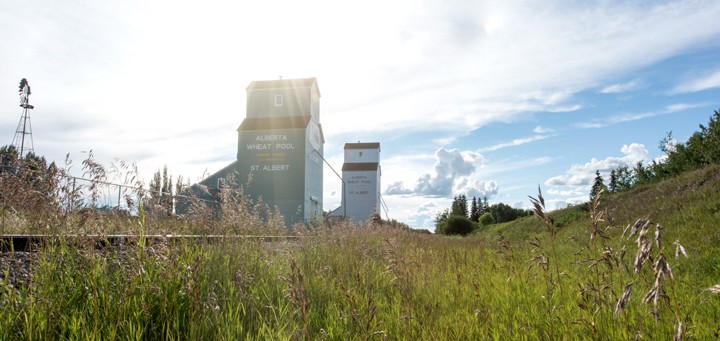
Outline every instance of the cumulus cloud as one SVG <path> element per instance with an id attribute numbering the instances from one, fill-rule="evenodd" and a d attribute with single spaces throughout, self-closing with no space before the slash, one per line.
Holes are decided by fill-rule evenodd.
<path id="1" fill-rule="evenodd" d="M 498 191 L 498 184 L 494 181 L 484 181 L 475 179 L 461 178 L 455 185 L 453 189 L 453 193 L 463 193 L 470 197 L 490 197 L 495 195 Z"/>
<path id="2" fill-rule="evenodd" d="M 436 151 L 436 161 L 433 174 L 425 174 L 418 179 L 414 192 L 418 194 L 443 196 L 452 194 L 455 182 L 474 173 L 476 169 L 482 164 L 483 158 L 481 154 L 470 152 L 462 153 L 456 149 L 448 150 L 441 148 Z"/>
<path id="3" fill-rule="evenodd" d="M 435 154 L 435 162 L 432 173 L 426 173 L 418 178 L 413 189 L 406 188 L 401 181 L 395 182 L 387 187 L 385 194 L 390 195 L 411 195 L 409 194 L 428 196 L 449 196 L 455 193 L 462 193 L 467 195 L 490 196 L 497 193 L 498 185 L 493 181 L 483 181 L 476 178 L 476 171 L 482 166 L 484 159 L 482 154 L 469 151 L 462 152 L 457 149 L 448 150 L 440 147 Z"/>
<path id="4" fill-rule="evenodd" d="M 422 227 L 428 228 L 434 231 L 434 220 L 435 216 L 440 210 L 445 208 L 434 202 L 427 202 L 420 204 L 417 208 L 417 212 L 413 214 L 406 218 L 406 222 L 411 226 Z"/>
<path id="5" fill-rule="evenodd" d="M 564 174 L 549 178 L 545 182 L 545 186 L 558 187 L 589 187 L 592 183 L 594 179 L 596 169 L 602 173 L 607 173 L 614 169 L 623 166 L 633 167 L 634 165 L 647 159 L 649 152 L 643 144 L 634 143 L 629 145 L 623 145 L 621 152 L 625 155 L 620 157 L 610 157 L 600 160 L 592 158 L 591 161 L 584 164 L 578 164 L 574 165 Z"/>
<path id="6" fill-rule="evenodd" d="M 411 194 L 412 190 L 404 188 L 402 181 L 398 181 L 393 183 L 388 186 L 385 192 L 386 195 L 404 195 Z"/>

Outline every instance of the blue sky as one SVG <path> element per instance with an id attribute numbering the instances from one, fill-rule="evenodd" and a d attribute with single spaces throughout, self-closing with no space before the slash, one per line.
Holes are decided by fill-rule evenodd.
<path id="1" fill-rule="evenodd" d="M 658 143 L 670 130 L 677 141 L 684 142 L 720 105 L 720 1 L 430 1 L 275 1 L 255 2 L 207 1 L 200 3 L 181 1 L 29 1 L 0 3 L 0 91 L 0 130 L 9 145 L 20 117 L 16 87 L 23 76 L 30 81 L 35 152 L 61 164 L 68 152 L 77 164 L 89 149 L 105 165 L 117 159 L 136 163 L 146 181 L 165 164 L 172 173 L 195 182 L 235 160 L 238 127 L 245 114 L 245 88 L 252 80 L 317 77 L 321 92 L 321 120 L 326 138 L 326 159 L 338 169 L 342 164 L 342 147 L 345 142 L 376 141 L 382 144 L 383 196 L 389 208 L 388 216 L 416 227 L 431 227 L 434 214 L 449 206 L 454 195 L 487 196 L 489 200 L 526 208 L 540 184 L 552 208 L 586 200 L 596 168 L 605 174 L 613 167 L 661 158 Z M 324 204 L 328 210 L 339 206 L 340 182 L 326 169 Z"/>

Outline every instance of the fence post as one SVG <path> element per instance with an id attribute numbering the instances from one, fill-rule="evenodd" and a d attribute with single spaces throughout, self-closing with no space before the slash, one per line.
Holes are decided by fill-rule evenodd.
<path id="1" fill-rule="evenodd" d="M 74 196 L 76 188 L 76 179 L 77 178 L 73 177 L 73 181 L 72 192 L 71 190 L 69 201 L 70 199 L 70 206 L 72 212 L 75 209 L 74 204 Z"/>

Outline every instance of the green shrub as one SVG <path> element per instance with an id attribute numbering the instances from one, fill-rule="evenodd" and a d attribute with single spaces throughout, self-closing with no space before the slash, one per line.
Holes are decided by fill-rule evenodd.
<path id="1" fill-rule="evenodd" d="M 495 219 L 491 212 L 487 212 L 480 216 L 478 221 L 481 226 L 485 226 L 490 225 L 495 223 Z"/>
<path id="2" fill-rule="evenodd" d="M 451 235 L 466 235 L 472 232 L 475 228 L 475 224 L 466 217 L 462 216 L 455 215 L 451 215 L 447 220 L 445 224 L 444 234 Z"/>

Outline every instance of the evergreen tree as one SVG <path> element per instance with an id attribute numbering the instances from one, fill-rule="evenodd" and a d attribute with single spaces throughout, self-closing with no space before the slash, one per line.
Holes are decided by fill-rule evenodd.
<path id="1" fill-rule="evenodd" d="M 176 196 L 182 194 L 185 190 L 185 184 L 183 183 L 184 179 L 183 179 L 182 175 L 179 175 L 176 181 L 175 186 L 175 192 L 174 192 Z"/>
<path id="2" fill-rule="evenodd" d="M 0 154 L 1 164 L 0 173 L 7 172 L 15 172 L 19 158 L 17 149 L 12 145 L 7 145 L 0 148 Z"/>
<path id="3" fill-rule="evenodd" d="M 451 208 L 450 214 L 452 215 L 468 217 L 468 212 L 467 197 L 464 195 L 460 195 L 455 197 L 454 198 Z"/>
<path id="4" fill-rule="evenodd" d="M 599 170 L 596 170 L 596 177 L 595 177 L 593 185 L 591 189 L 590 196 L 591 200 L 593 200 L 601 190 L 605 190 L 607 189 L 604 183 L 604 178 L 600 175 Z"/>
<path id="5" fill-rule="evenodd" d="M 0 206 L 16 209 L 24 209 L 35 210 L 42 207 L 49 208 L 59 203 L 52 199 L 57 189 L 59 171 L 53 162 L 48 166 L 46 159 L 31 152 L 27 153 L 24 157 L 20 156 L 17 149 L 11 145 L 0 147 Z"/>
<path id="6" fill-rule="evenodd" d="M 162 181 L 162 185 L 160 199 L 160 203 L 164 209 L 168 212 L 172 213 L 173 199 L 172 201 L 173 196 L 172 191 L 172 176 L 169 176 L 168 173 L 167 166 L 164 166 L 163 171 Z"/>
<path id="7" fill-rule="evenodd" d="M 618 177 L 616 172 L 613 168 L 610 173 L 610 181 L 608 186 L 609 192 L 613 193 L 616 191 L 617 187 Z"/>
<path id="8" fill-rule="evenodd" d="M 153 199 L 153 201 L 159 201 L 162 191 L 162 176 L 159 170 L 154 173 L 153 178 L 151 181 L 149 185 L 149 191 Z"/>
<path id="9" fill-rule="evenodd" d="M 471 205 L 470 216 L 470 220 L 473 222 L 478 222 L 480 215 L 480 208 L 478 205 L 478 201 L 476 197 L 473 197 Z"/>
<path id="10" fill-rule="evenodd" d="M 168 175 L 167 166 L 164 166 L 162 173 L 159 170 L 155 172 L 152 180 L 149 186 L 149 190 L 151 197 L 150 203 L 162 212 L 169 214 L 174 214 L 173 203 L 173 190 L 172 177 Z"/>

